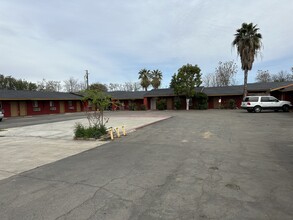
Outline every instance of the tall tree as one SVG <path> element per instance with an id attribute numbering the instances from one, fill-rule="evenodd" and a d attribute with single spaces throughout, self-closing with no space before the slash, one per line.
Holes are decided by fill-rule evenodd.
<path id="1" fill-rule="evenodd" d="M 29 82 L 23 79 L 17 79 L 11 76 L 5 76 L 1 74 L 0 75 L 0 89 L 17 90 L 35 90 L 37 89 L 37 85 L 35 83 Z"/>
<path id="2" fill-rule="evenodd" d="M 150 70 L 144 69 L 143 69 L 139 71 L 139 78 L 137 79 L 140 79 L 140 83 L 143 89 L 145 89 L 146 92 L 148 90 L 146 89 L 150 86 L 151 82 L 150 77 L 151 79 L 151 74 Z"/>
<path id="3" fill-rule="evenodd" d="M 236 63 L 233 62 L 235 61 L 231 61 L 221 62 L 221 60 L 218 64 L 218 67 L 216 67 L 215 72 L 215 76 L 216 86 L 227 86 L 232 85 L 236 82 L 235 81 L 234 77 L 237 72 L 237 67 Z"/>
<path id="4" fill-rule="evenodd" d="M 104 84 L 98 83 L 94 83 L 90 85 L 89 88 L 90 90 L 94 90 L 102 92 L 107 92 L 108 90 L 107 86 Z"/>
<path id="5" fill-rule="evenodd" d="M 270 74 L 268 70 L 264 71 L 262 70 L 258 70 L 255 80 L 258 82 L 271 82 L 272 80 L 271 74 Z"/>
<path id="6" fill-rule="evenodd" d="M 158 89 L 160 87 L 162 79 L 162 72 L 160 70 L 156 69 L 157 70 L 153 70 L 151 73 L 151 84 L 154 89 Z"/>
<path id="7" fill-rule="evenodd" d="M 261 43 L 262 35 L 258 32 L 259 28 L 256 27 L 258 26 L 251 23 L 248 24 L 244 22 L 240 28 L 236 30 L 235 38 L 232 43 L 232 46 L 235 46 L 237 49 L 237 54 L 240 55 L 242 67 L 242 69 L 244 72 L 244 87 L 243 96 L 247 96 L 247 83 L 248 71 L 251 70 L 253 65 L 254 59 L 258 54 L 259 53 L 261 48 L 262 42 Z"/>
<path id="8" fill-rule="evenodd" d="M 195 94 L 195 87 L 196 87 L 200 86 L 202 82 L 201 79 L 201 69 L 196 65 L 186 64 L 188 65 L 183 65 L 179 70 L 178 68 L 178 73 L 173 75 L 171 80 L 170 87 L 174 89 L 174 93 L 178 96 L 185 96 L 186 98 L 186 110 L 189 110 L 189 99 L 193 97 Z"/>

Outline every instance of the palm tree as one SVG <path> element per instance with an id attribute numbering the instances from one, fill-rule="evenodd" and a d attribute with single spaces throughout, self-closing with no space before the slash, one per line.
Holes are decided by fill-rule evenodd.
<path id="1" fill-rule="evenodd" d="M 151 84 L 152 85 L 154 89 L 158 89 L 160 87 L 162 79 L 162 73 L 161 71 L 157 69 L 158 70 L 153 70 L 151 73 L 151 79 L 152 77 Z"/>
<path id="2" fill-rule="evenodd" d="M 146 89 L 144 90 L 147 91 L 147 89 L 151 83 L 150 79 L 151 77 L 151 75 L 150 70 L 144 69 L 140 70 L 139 72 L 140 86 L 141 84 L 142 88 Z"/>
<path id="3" fill-rule="evenodd" d="M 241 28 L 236 30 L 235 38 L 232 43 L 232 46 L 235 46 L 237 49 L 237 54 L 240 55 L 242 65 L 242 69 L 244 72 L 244 89 L 243 96 L 247 96 L 247 81 L 248 71 L 252 69 L 253 61 L 254 63 L 254 58 L 257 57 L 257 56 L 260 51 L 262 43 L 261 44 L 262 35 L 258 32 L 259 28 L 257 28 L 257 25 L 253 25 L 253 23 L 243 23 Z"/>

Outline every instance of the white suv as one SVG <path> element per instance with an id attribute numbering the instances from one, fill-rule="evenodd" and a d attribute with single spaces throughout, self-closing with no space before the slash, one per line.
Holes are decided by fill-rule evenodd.
<path id="1" fill-rule="evenodd" d="M 292 109 L 292 104 L 288 101 L 282 101 L 272 96 L 246 96 L 243 100 L 241 106 L 242 109 L 246 109 L 249 112 L 260 112 L 263 110 L 276 110 L 274 111 L 283 110 L 284 112 L 288 112 L 291 107 Z"/>
<path id="2" fill-rule="evenodd" d="M 4 115 L 0 109 L 0 121 L 2 121 L 2 120 L 4 116 Z"/>

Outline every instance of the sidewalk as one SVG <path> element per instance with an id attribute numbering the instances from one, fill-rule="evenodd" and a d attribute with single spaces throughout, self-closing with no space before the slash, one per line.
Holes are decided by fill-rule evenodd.
<path id="1" fill-rule="evenodd" d="M 88 124 L 87 119 L 81 119 L 77 120 L 74 120 L 37 125 L 14 128 L 7 129 L 0 131 L 0 180 L 16 174 L 59 160 L 102 145 L 109 142 L 105 141 L 79 141 L 73 140 L 73 131 L 76 123 Z M 107 127 L 115 127 L 124 125 L 127 132 L 131 132 L 140 127 L 162 120 L 169 118 L 170 117 L 165 116 L 128 117 L 124 116 L 118 117 L 116 116 L 110 118 Z"/>

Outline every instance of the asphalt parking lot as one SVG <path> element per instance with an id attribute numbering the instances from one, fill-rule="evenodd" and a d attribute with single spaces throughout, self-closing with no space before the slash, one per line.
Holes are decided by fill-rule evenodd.
<path id="1" fill-rule="evenodd" d="M 89 150 L 8 178 L 0 181 L 0 219 L 149 219 L 293 219 L 293 113 L 264 112 L 259 114 L 249 113 L 239 110 L 209 110 L 207 111 L 172 111 L 163 113 L 172 117 L 166 120 L 139 129 L 125 137 Z M 162 113 L 153 112 L 154 115 Z"/>

